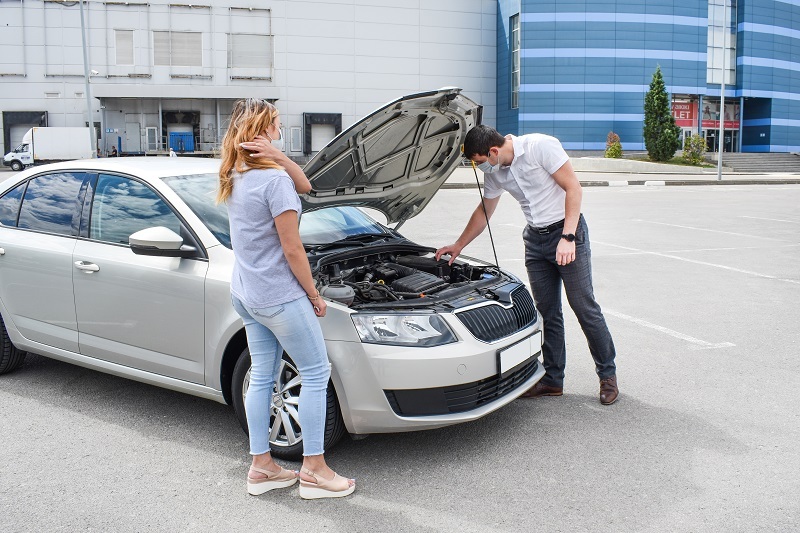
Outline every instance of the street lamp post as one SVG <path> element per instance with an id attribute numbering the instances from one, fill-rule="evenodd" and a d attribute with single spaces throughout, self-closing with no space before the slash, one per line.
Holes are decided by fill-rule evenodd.
<path id="1" fill-rule="evenodd" d="M 722 181 L 722 157 L 724 150 L 724 130 L 725 108 L 725 85 L 727 48 L 726 44 L 728 28 L 727 21 L 727 16 L 728 8 L 726 0 L 723 7 L 723 29 L 722 66 L 721 92 L 720 97 L 719 127 L 718 146 L 718 157 L 717 180 Z"/>
<path id="2" fill-rule="evenodd" d="M 90 134 L 92 145 L 92 158 L 96 157 L 97 144 L 96 131 L 94 125 L 92 109 L 92 97 L 88 56 L 88 52 L 86 40 L 86 30 L 84 16 L 84 0 L 79 1 L 80 6 L 81 28 L 84 67 L 85 87 L 85 92 L 87 104 L 87 120 L 90 130 Z"/>

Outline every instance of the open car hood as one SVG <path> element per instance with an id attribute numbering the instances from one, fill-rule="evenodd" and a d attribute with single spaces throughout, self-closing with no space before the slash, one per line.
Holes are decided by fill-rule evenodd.
<path id="1" fill-rule="evenodd" d="M 459 88 L 444 88 L 439 90 L 405 96 L 383 106 L 338 135 L 305 166 L 304 170 L 314 189 L 301 197 L 305 211 L 333 206 L 346 205 L 372 208 L 385 213 L 388 223 L 401 223 L 419 213 L 462 160 L 461 147 L 468 130 L 481 122 L 482 106 L 461 94 Z"/>

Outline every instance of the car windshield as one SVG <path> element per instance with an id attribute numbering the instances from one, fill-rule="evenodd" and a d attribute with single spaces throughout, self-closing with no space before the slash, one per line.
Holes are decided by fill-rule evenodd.
<path id="1" fill-rule="evenodd" d="M 319 209 L 302 215 L 300 225 L 300 236 L 305 245 L 318 245 L 340 240 L 354 235 L 371 234 L 381 234 L 388 232 L 386 228 L 355 207 L 344 206 Z M 210 173 L 167 177 L 162 181 L 172 188 L 224 246 L 231 249 L 229 222 L 226 204 L 216 204 L 215 200 L 218 186 L 218 174 Z"/>

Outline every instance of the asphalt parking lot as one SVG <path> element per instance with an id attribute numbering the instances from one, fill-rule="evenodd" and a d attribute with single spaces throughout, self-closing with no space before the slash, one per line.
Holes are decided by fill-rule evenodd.
<path id="1" fill-rule="evenodd" d="M 600 406 L 591 356 L 574 317 L 567 311 L 568 366 L 564 397 L 517 401 L 478 422 L 433 431 L 345 440 L 328 455 L 333 468 L 358 480 L 357 494 L 341 501 L 302 502 L 293 489 L 250 498 L 244 490 L 248 446 L 230 407 L 34 356 L 18 371 L 0 378 L 0 404 L 3 414 L 0 435 L 0 531 L 254 531 L 649 531 L 786 531 L 796 529 L 800 514 L 800 413 L 800 376 L 795 362 L 800 346 L 800 185 L 669 186 L 585 187 L 583 209 L 590 228 L 596 293 L 615 339 L 621 398 L 611 407 Z M 436 247 L 456 238 L 479 199 L 474 190 L 442 190 L 424 212 L 401 228 L 406 237 Z M 492 224 L 500 264 L 525 279 L 521 236 L 524 220 L 514 201 L 505 194 Z M 493 255 L 485 234 L 463 252 L 489 260 Z"/>

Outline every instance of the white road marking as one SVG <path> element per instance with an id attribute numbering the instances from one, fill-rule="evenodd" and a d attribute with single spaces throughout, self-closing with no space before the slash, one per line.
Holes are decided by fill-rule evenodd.
<path id="1" fill-rule="evenodd" d="M 779 245 L 739 247 L 724 247 L 714 248 L 692 249 L 666 250 L 660 253 L 686 253 L 697 252 L 720 251 L 729 251 L 752 250 L 766 249 L 773 250 L 777 248 L 787 248 L 800 246 L 800 243 Z M 605 253 L 601 255 L 604 257 L 620 256 L 641 255 L 650 253 L 652 252 L 640 251 L 629 251 L 631 252 L 617 253 Z"/>
<path id="2" fill-rule="evenodd" d="M 621 313 L 604 308 L 603 312 L 608 315 L 632 322 L 638 325 L 650 328 L 673 337 L 686 341 L 692 344 L 694 349 L 713 349 L 731 347 L 736 345 L 730 342 L 714 343 L 710 343 L 659 325 Z"/>
<path id="3" fill-rule="evenodd" d="M 658 225 L 687 229 L 695 231 L 703 231 L 730 235 L 747 237 L 768 240 L 781 241 L 781 239 L 770 238 L 758 235 L 751 235 L 712 229 L 673 224 L 639 219 L 634 219 L 633 222 L 641 222 Z"/>
<path id="4" fill-rule="evenodd" d="M 759 217 L 747 216 L 740 216 L 740 218 L 745 218 L 758 220 L 762 220 L 780 222 L 795 224 L 800 224 L 800 221 L 796 221 L 777 219 Z"/>
<path id="5" fill-rule="evenodd" d="M 605 242 L 595 241 L 601 244 L 644 254 L 674 259 L 695 264 L 703 265 L 755 276 L 760 278 L 776 280 L 800 285 L 800 280 L 787 279 L 755 272 L 707 262 L 696 260 L 686 258 L 665 253 L 654 252 L 646 251 Z"/>

